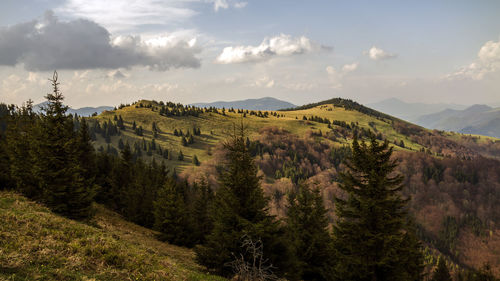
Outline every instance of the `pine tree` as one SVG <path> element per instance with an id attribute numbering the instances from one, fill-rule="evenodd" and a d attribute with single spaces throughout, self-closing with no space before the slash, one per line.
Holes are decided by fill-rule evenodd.
<path id="1" fill-rule="evenodd" d="M 70 217 L 79 219 L 88 217 L 90 214 L 90 204 L 92 200 L 92 194 L 90 187 L 86 186 L 85 180 L 83 177 L 84 170 L 78 160 L 78 152 L 77 154 L 78 143 L 75 139 L 74 126 L 72 119 L 66 115 L 67 106 L 62 104 L 64 97 L 58 88 L 57 75 L 55 71 L 52 81 L 53 93 L 46 96 L 48 104 L 42 117 L 37 148 L 37 156 L 35 168 L 35 174 L 39 181 L 39 186 L 43 193 L 43 200 L 53 211 Z"/>
<path id="2" fill-rule="evenodd" d="M 446 262 L 441 256 L 438 261 L 437 267 L 435 271 L 431 280 L 432 281 L 452 281 L 451 275 L 450 274 L 446 265 Z"/>
<path id="3" fill-rule="evenodd" d="M 200 162 L 195 154 L 194 156 L 193 154 L 193 158 L 192 163 L 197 166 L 201 165 L 200 164 Z"/>
<path id="4" fill-rule="evenodd" d="M 70 206 L 69 217 L 83 219 L 90 216 L 92 204 L 96 189 L 95 184 L 96 172 L 95 168 L 96 164 L 95 152 L 90 139 L 88 126 L 86 121 L 83 117 L 82 119 L 79 130 L 74 143 L 74 149 L 73 154 L 75 157 L 74 161 L 79 165 L 75 169 L 78 176 L 80 177 L 74 187 L 70 192 L 71 196 L 70 195 L 68 203 Z"/>
<path id="5" fill-rule="evenodd" d="M 228 262 L 232 261 L 241 254 L 245 254 L 240 242 L 244 235 L 257 239 L 261 239 L 264 244 L 264 257 L 269 259 L 270 263 L 282 269 L 281 264 L 288 256 L 287 247 L 279 239 L 282 235 L 273 217 L 267 213 L 267 200 L 260 185 L 260 178 L 257 174 L 257 169 L 250 154 L 245 146 L 243 125 L 238 134 L 234 134 L 230 140 L 223 145 L 227 151 L 226 161 L 219 175 L 220 187 L 217 191 L 212 211 L 213 231 L 208 235 L 204 244 L 196 248 L 197 259 L 200 264 L 219 274 L 228 275 L 232 273 L 231 268 L 226 266 Z"/>
<path id="6" fill-rule="evenodd" d="M 8 176 L 17 190 L 30 198 L 39 199 L 43 196 L 38 185 L 38 180 L 35 175 L 35 161 L 37 140 L 38 119 L 32 109 L 32 102 L 30 99 L 26 105 L 17 110 L 12 109 L 11 115 L 9 121 L 9 126 L 6 128 L 4 142 L 8 164 L 10 164 L 6 170 L 9 171 Z"/>
<path id="7" fill-rule="evenodd" d="M 197 196 L 193 204 L 194 229 L 194 239 L 196 244 L 201 244 L 205 243 L 207 235 L 211 232 L 213 228 L 213 224 L 212 219 L 210 215 L 210 209 L 214 199 L 214 194 L 208 183 L 203 179 L 200 184 L 197 192 Z"/>
<path id="8" fill-rule="evenodd" d="M 323 199 L 318 188 L 311 190 L 306 186 L 300 186 L 298 192 L 291 194 L 288 199 L 287 217 L 286 218 L 288 239 L 292 245 L 294 255 L 296 259 L 295 272 L 288 278 L 303 280 L 332 280 L 333 256 L 333 249 L 332 238 L 328 230 L 328 222 L 327 211 L 324 206 Z"/>
<path id="9" fill-rule="evenodd" d="M 165 182 L 164 186 L 158 191 L 157 198 L 154 202 L 154 215 L 155 221 L 154 226 L 157 231 L 161 232 L 160 239 L 176 245 L 190 245 L 192 241 L 192 231 L 190 221 L 191 216 L 189 216 L 187 207 L 185 203 L 183 195 L 175 181 L 171 178 Z"/>
<path id="10" fill-rule="evenodd" d="M 184 160 L 184 156 L 182 150 L 179 150 L 178 156 L 177 159 L 179 161 L 183 161 Z"/>
<path id="11" fill-rule="evenodd" d="M 397 165 L 395 161 L 391 160 L 392 150 L 386 141 L 380 145 L 372 134 L 368 146 L 364 141 L 360 144 L 355 137 L 352 146 L 352 155 L 346 164 L 348 171 L 340 174 L 341 183 L 339 187 L 347 194 L 345 198 L 336 198 L 336 213 L 338 220 L 334 228 L 334 246 L 336 253 L 335 280 L 421 280 L 422 269 L 421 265 L 422 257 L 418 244 L 411 233 L 411 227 L 407 227 L 407 214 L 405 207 L 408 200 L 402 199 L 400 193 L 403 187 L 403 175 L 392 175 Z"/>

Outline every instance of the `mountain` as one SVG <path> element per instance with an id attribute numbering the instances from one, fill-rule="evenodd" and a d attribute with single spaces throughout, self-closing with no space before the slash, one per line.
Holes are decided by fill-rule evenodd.
<path id="1" fill-rule="evenodd" d="M 495 108 L 485 105 L 474 105 L 463 110 L 459 110 L 447 109 L 437 113 L 422 116 L 417 119 L 416 123 L 427 128 L 450 131 L 454 131 L 467 134 L 476 134 L 500 138 L 500 108 Z"/>
<path id="2" fill-rule="evenodd" d="M 435 113 L 447 109 L 452 109 L 459 110 L 467 108 L 465 105 L 451 104 L 439 103 L 435 104 L 419 103 L 408 103 L 396 98 L 388 98 L 390 99 L 383 100 L 379 102 L 367 104 L 367 106 L 385 113 L 395 116 L 404 120 L 411 121 L 417 120 L 420 116 Z"/>
<path id="3" fill-rule="evenodd" d="M 104 111 L 111 110 L 115 109 L 114 108 L 110 106 L 101 106 L 97 107 L 84 107 L 76 109 L 70 108 L 68 108 L 67 113 L 70 114 L 76 114 L 80 116 L 88 117 L 93 115 L 95 113 L 100 114 Z M 39 104 L 34 105 L 33 107 L 35 112 L 39 113 L 42 111 L 42 107 L 46 105 L 48 103 L 47 101 Z"/>
<path id="4" fill-rule="evenodd" d="M 405 195 L 411 196 L 410 210 L 421 231 L 421 239 L 436 253 L 448 256 L 460 266 L 467 268 L 479 268 L 488 261 L 496 273 L 500 276 L 500 261 L 497 257 L 500 250 L 500 186 L 500 139 L 463 135 L 451 132 L 434 131 L 396 118 L 353 101 L 339 98 L 334 99 L 281 111 L 237 111 L 208 108 L 196 108 L 170 103 L 143 100 L 90 118 L 91 133 L 95 136 L 94 144 L 97 150 L 118 155 L 120 143 L 129 143 L 134 149 L 134 157 L 139 157 L 146 161 L 164 162 L 166 167 L 191 183 L 206 180 L 211 186 L 218 187 L 217 175 L 222 162 L 223 148 L 220 143 L 226 140 L 234 128 L 234 124 L 243 121 L 249 141 L 248 145 L 262 176 L 262 187 L 270 199 L 270 213 L 282 218 L 286 211 L 286 195 L 302 181 L 320 188 L 325 197 L 325 201 L 331 221 L 335 221 L 334 207 L 331 198 L 340 192 L 338 173 L 344 169 L 342 163 L 345 159 L 354 136 L 365 139 L 371 130 L 381 140 L 387 139 L 395 151 L 395 158 L 399 162 L 398 171 L 405 176 Z M 113 127 L 115 116 L 121 116 L 124 122 L 123 127 L 116 134 Z M 483 106 L 475 106 L 466 111 L 477 114 L 486 110 L 495 111 Z M 193 160 L 195 156 L 202 164 L 196 165 Z M 459 112 L 451 109 L 445 112 Z"/>
<path id="5" fill-rule="evenodd" d="M 198 107 L 207 108 L 211 107 L 220 108 L 233 108 L 253 110 L 276 110 L 297 107 L 293 104 L 285 101 L 280 100 L 270 97 L 266 97 L 258 99 L 250 99 L 235 101 L 231 101 L 227 102 L 223 101 L 219 101 L 210 103 L 197 103 L 191 104 Z"/>

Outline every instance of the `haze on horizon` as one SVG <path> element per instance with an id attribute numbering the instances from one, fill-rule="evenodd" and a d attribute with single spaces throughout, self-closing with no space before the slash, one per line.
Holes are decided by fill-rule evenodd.
<path id="1" fill-rule="evenodd" d="M 0 3 L 0 102 L 20 104 L 30 98 L 39 103 L 50 89 L 48 79 L 57 68 L 67 103 L 73 107 L 112 105 L 144 99 L 166 100 L 188 103 L 257 98 L 271 96 L 299 105 L 336 97 L 350 98 L 363 103 L 370 103 L 393 97 L 409 102 L 500 105 L 500 2 L 492 0 L 467 1 L 344 1 L 230 0 L 138 0 L 134 1 L 112 0 L 5 0 Z"/>

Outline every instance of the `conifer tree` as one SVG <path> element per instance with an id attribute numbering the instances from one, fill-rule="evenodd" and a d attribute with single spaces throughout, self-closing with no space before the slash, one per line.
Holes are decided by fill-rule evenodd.
<path id="1" fill-rule="evenodd" d="M 293 274 L 288 278 L 303 280 L 332 280 L 333 256 L 333 249 L 332 238 L 328 230 L 328 222 L 327 211 L 324 206 L 323 199 L 318 188 L 311 190 L 306 186 L 301 185 L 296 193 L 289 194 L 288 202 L 287 215 L 286 219 L 288 240 L 292 245 L 294 255 L 297 260 L 295 265 Z"/>
<path id="2" fill-rule="evenodd" d="M 91 187 L 87 186 L 83 177 L 84 171 L 78 160 L 77 148 L 79 143 L 75 140 L 75 136 L 72 119 L 65 114 L 68 107 L 63 104 L 63 96 L 58 87 L 57 72 L 55 72 L 51 80 L 53 88 L 53 92 L 46 95 L 48 103 L 41 121 L 41 125 L 39 129 L 39 137 L 37 145 L 37 156 L 35 168 L 35 174 L 39 181 L 39 186 L 43 193 L 43 200 L 53 211 L 70 217 L 79 219 L 88 217 L 90 214 L 90 205 L 92 201 L 92 194 Z"/>
<path id="3" fill-rule="evenodd" d="M 184 245 L 189 246 L 192 241 L 192 231 L 190 222 L 191 216 L 189 216 L 188 209 L 185 203 L 183 194 L 179 189 L 174 179 L 170 178 L 165 183 L 163 187 L 159 189 L 156 200 L 154 202 L 154 215 L 155 221 L 154 226 L 157 231 L 161 232 L 160 239 L 178 245 Z"/>
<path id="4" fill-rule="evenodd" d="M 195 154 L 194 156 L 193 154 L 193 158 L 192 163 L 197 166 L 201 165 L 200 164 L 200 162 Z"/>
<path id="5" fill-rule="evenodd" d="M 380 145 L 372 134 L 368 146 L 364 141 L 360 144 L 355 137 L 352 146 L 352 155 L 346 164 L 348 171 L 340 174 L 341 183 L 339 187 L 346 193 L 346 197 L 336 198 L 336 213 L 338 220 L 334 228 L 334 246 L 336 253 L 335 280 L 421 280 L 422 269 L 420 265 L 422 261 L 422 254 L 407 222 L 407 214 L 405 207 L 408 200 L 402 199 L 400 193 L 403 187 L 403 175 L 392 175 L 397 165 L 395 161 L 391 160 L 392 150 L 386 141 Z"/>
<path id="6" fill-rule="evenodd" d="M 210 215 L 210 209 L 214 199 L 214 194 L 208 183 L 203 179 L 199 185 L 196 198 L 193 204 L 194 230 L 194 239 L 196 244 L 201 244 L 205 243 L 207 235 L 212 231 L 213 225 L 212 219 Z"/>
<path id="7" fill-rule="evenodd" d="M 446 265 L 446 262 L 441 256 L 438 261 L 437 267 L 435 271 L 431 280 L 432 281 L 452 281 L 451 275 L 450 274 Z"/>
<path id="8" fill-rule="evenodd" d="M 219 175 L 220 187 L 217 191 L 212 211 L 213 231 L 208 235 L 204 244 L 196 248 L 197 259 L 200 264 L 219 274 L 228 275 L 232 274 L 232 268 L 225 266 L 241 254 L 245 254 L 240 241 L 244 235 L 262 240 L 264 245 L 264 257 L 277 268 L 284 269 L 281 264 L 288 256 L 288 249 L 280 239 L 282 235 L 273 217 L 268 214 L 267 207 L 267 200 L 260 185 L 260 178 L 257 174 L 257 169 L 250 154 L 245 146 L 244 130 L 243 126 L 223 145 L 227 151 L 226 161 Z"/>
<path id="9" fill-rule="evenodd" d="M 184 156 L 182 150 L 179 150 L 178 156 L 177 159 L 179 161 L 183 161 L 184 160 Z"/>
<path id="10" fill-rule="evenodd" d="M 9 125 L 6 129 L 4 143 L 6 151 L 7 160 L 10 165 L 5 171 L 9 171 L 9 176 L 15 188 L 29 198 L 41 199 L 42 195 L 38 185 L 38 180 L 35 176 L 34 172 L 35 156 L 36 154 L 35 147 L 37 143 L 37 118 L 32 109 L 32 101 L 29 100 L 26 105 L 17 110 L 12 109 L 11 116 L 9 120 Z"/>

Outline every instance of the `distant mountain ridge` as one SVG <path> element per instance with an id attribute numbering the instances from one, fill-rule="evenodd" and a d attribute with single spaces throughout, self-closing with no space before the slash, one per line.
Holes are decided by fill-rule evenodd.
<path id="1" fill-rule="evenodd" d="M 416 103 L 408 103 L 396 98 L 389 98 L 379 102 L 367 104 L 367 106 L 377 110 L 411 122 L 415 122 L 420 116 L 436 113 L 447 109 L 462 110 L 468 106 L 456 104 L 436 103 L 438 104 Z"/>
<path id="2" fill-rule="evenodd" d="M 294 104 L 274 98 L 270 97 L 266 97 L 262 98 L 256 99 L 251 99 L 232 101 L 218 101 L 210 103 L 196 103 L 190 104 L 199 107 L 232 108 L 254 110 L 276 110 L 297 107 Z"/>
<path id="3" fill-rule="evenodd" d="M 490 136 L 500 138 L 500 108 L 495 108 L 485 105 L 474 105 L 462 110 L 458 110 L 448 109 L 432 114 L 422 116 L 415 121 L 419 125 L 429 128 L 434 129 L 450 131 L 454 131 L 467 134 L 476 134 Z"/>
<path id="4" fill-rule="evenodd" d="M 101 106 L 97 107 L 84 107 L 76 109 L 70 108 L 68 108 L 67 113 L 70 114 L 77 114 L 77 115 L 86 117 L 90 116 L 95 113 L 99 114 L 107 110 L 113 110 L 114 108 L 115 107 L 107 106 Z M 47 101 L 34 105 L 33 107 L 34 111 L 38 113 L 42 111 L 42 107 L 46 105 L 48 103 Z"/>

